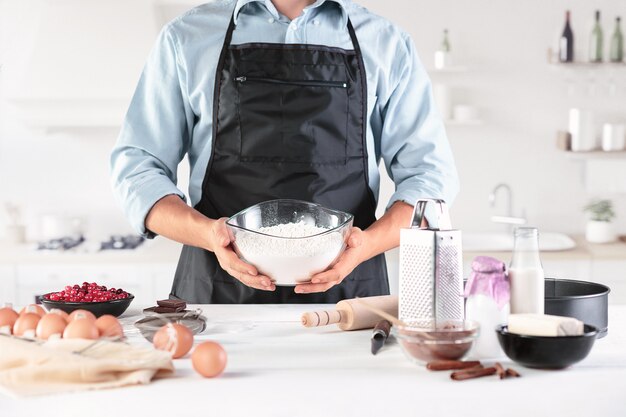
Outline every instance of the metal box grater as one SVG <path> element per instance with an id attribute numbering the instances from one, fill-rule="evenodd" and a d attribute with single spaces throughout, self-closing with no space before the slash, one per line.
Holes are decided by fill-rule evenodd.
<path id="1" fill-rule="evenodd" d="M 399 319 L 406 321 L 417 319 L 464 319 L 464 308 L 462 270 L 462 247 L 460 230 L 451 230 L 448 210 L 443 200 L 431 199 L 422 199 L 416 203 L 410 228 L 401 230 L 400 243 L 399 287 Z M 426 210 L 430 203 L 436 204 L 436 223 L 433 227 L 433 219 L 430 215 L 427 222 Z"/>

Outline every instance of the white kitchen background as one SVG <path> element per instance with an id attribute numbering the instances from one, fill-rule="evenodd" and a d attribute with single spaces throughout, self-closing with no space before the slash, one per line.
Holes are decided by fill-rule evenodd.
<path id="1" fill-rule="evenodd" d="M 595 9 L 601 10 L 606 44 L 613 30 L 615 16 L 626 18 L 626 2 L 618 0 L 470 0 L 363 0 L 358 3 L 400 25 L 412 35 L 425 67 L 434 69 L 434 54 L 441 42 L 443 28 L 449 30 L 454 61 L 463 71 L 431 72 L 432 81 L 451 87 L 453 103 L 477 106 L 481 125 L 448 125 L 448 135 L 457 161 L 462 188 L 452 210 L 453 225 L 466 231 L 506 230 L 490 221 L 491 215 L 504 213 L 504 199 L 493 209 L 487 199 L 495 184 L 506 182 L 513 188 L 514 215 L 524 215 L 541 230 L 583 235 L 586 220 L 581 208 L 593 197 L 611 198 L 616 205 L 618 233 L 626 234 L 626 152 L 610 158 L 576 159 L 554 147 L 557 130 L 566 130 L 569 107 L 580 107 L 594 110 L 599 135 L 601 122 L 626 122 L 626 68 L 613 66 L 565 68 L 547 63 L 547 49 L 555 48 L 564 23 L 564 10 L 571 9 L 577 58 L 585 58 Z M 87 239 L 99 240 L 116 233 L 132 233 L 113 198 L 109 183 L 108 156 L 146 57 L 162 24 L 202 1 L 112 0 L 0 0 L 0 202 L 10 202 L 21 206 L 30 241 L 38 239 L 38 219 L 48 212 L 84 217 Z M 387 178 L 380 193 L 382 206 L 393 190 Z M 625 269 L 626 259 L 608 267 L 613 275 Z M 0 240 L 9 221 L 4 212 L 0 216 Z M 187 171 L 182 166 L 179 186 L 185 191 Z M 167 277 L 171 268 L 154 273 Z"/>

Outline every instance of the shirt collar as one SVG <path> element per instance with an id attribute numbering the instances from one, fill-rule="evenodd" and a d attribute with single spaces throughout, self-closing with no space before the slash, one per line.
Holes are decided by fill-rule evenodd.
<path id="1" fill-rule="evenodd" d="M 264 4 L 267 9 L 277 21 L 279 18 L 278 12 L 273 4 L 271 0 L 237 0 L 237 2 L 234 11 L 234 23 L 237 24 L 239 13 L 244 6 L 250 3 L 256 2 Z M 338 4 L 341 11 L 342 17 L 342 24 L 346 25 L 348 18 L 346 8 L 346 0 L 316 0 L 314 3 L 306 7 L 305 6 L 305 10 L 309 9 L 313 9 L 319 7 L 328 1 Z"/>

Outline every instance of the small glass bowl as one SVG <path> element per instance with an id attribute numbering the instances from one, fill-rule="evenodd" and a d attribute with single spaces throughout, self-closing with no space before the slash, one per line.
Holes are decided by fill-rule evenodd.
<path id="1" fill-rule="evenodd" d="M 277 199 L 263 202 L 252 206 L 232 216 L 226 223 L 234 249 L 241 259 L 253 265 L 262 273 L 272 278 L 277 286 L 291 286 L 310 281 L 311 276 L 325 270 L 334 264 L 346 248 L 346 244 L 353 222 L 353 214 L 330 209 L 317 204 L 304 201 L 287 199 Z M 302 223 L 324 229 L 324 231 L 315 235 L 300 237 L 287 237 L 275 236 L 262 233 L 259 229 L 288 223 Z M 271 251 L 267 252 L 242 244 L 252 238 Z M 314 250 L 304 250 L 308 248 L 319 248 L 319 253 Z M 320 246 L 322 242 L 329 243 Z"/>
<path id="2" fill-rule="evenodd" d="M 479 333 L 479 324 L 475 321 L 451 319 L 441 320 L 421 319 L 404 320 L 407 326 L 392 326 L 392 333 L 397 340 L 408 359 L 415 363 L 424 365 L 429 362 L 437 360 L 460 360 L 469 352 Z"/>

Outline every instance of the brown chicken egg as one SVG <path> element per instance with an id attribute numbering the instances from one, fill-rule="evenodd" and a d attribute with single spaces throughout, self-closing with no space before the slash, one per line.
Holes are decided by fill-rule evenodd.
<path id="1" fill-rule="evenodd" d="M 26 306 L 21 310 L 19 314 L 21 315 L 25 313 L 33 313 L 37 314 L 41 317 L 43 317 L 46 313 L 45 309 L 39 305 L 35 304 L 31 304 Z"/>
<path id="2" fill-rule="evenodd" d="M 18 317 L 14 324 L 13 329 L 13 334 L 17 336 L 34 337 L 37 325 L 41 318 L 38 314 L 34 313 L 25 312 Z"/>
<path id="3" fill-rule="evenodd" d="M 52 313 L 48 313 L 41 318 L 38 323 L 36 329 L 36 337 L 42 339 L 46 340 L 50 337 L 54 335 L 62 336 L 64 330 L 67 325 L 66 320 L 60 315 Z"/>
<path id="4" fill-rule="evenodd" d="M 50 314 L 55 314 L 60 316 L 67 322 L 69 322 L 70 321 L 69 316 L 69 314 L 62 310 L 60 309 L 54 308 L 49 311 Z"/>
<path id="5" fill-rule="evenodd" d="M 87 310 L 82 309 L 78 309 L 71 312 L 68 317 L 69 321 L 72 321 L 80 318 L 81 319 L 88 319 L 92 321 L 93 322 L 95 322 L 96 318 L 94 314 Z"/>
<path id="6" fill-rule="evenodd" d="M 96 320 L 95 324 L 99 332 L 100 337 L 123 337 L 124 335 L 122 326 L 115 316 L 109 315 L 103 315 Z"/>
<path id="7" fill-rule="evenodd" d="M 77 318 L 68 323 L 63 333 L 63 338 L 69 338 L 94 339 L 94 340 L 99 338 L 98 330 L 95 324 L 95 321 L 88 318 L 78 318 Z"/>
<path id="8" fill-rule="evenodd" d="M 212 378 L 220 375 L 226 367 L 227 361 L 227 354 L 220 344 L 209 341 L 199 344 L 195 348 L 191 356 L 193 368 L 201 375 L 208 378 Z"/>
<path id="9" fill-rule="evenodd" d="M 167 351 L 171 353 L 173 358 L 176 359 L 181 357 L 188 353 L 193 344 L 193 333 L 186 326 L 179 324 L 174 324 L 170 323 L 160 328 L 155 334 L 153 339 L 153 343 L 156 349 Z"/>
<path id="10" fill-rule="evenodd" d="M 0 333 L 11 334 L 13 326 L 15 322 L 19 316 L 17 312 L 16 312 L 11 308 L 10 303 L 4 307 L 0 309 Z"/>

